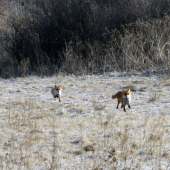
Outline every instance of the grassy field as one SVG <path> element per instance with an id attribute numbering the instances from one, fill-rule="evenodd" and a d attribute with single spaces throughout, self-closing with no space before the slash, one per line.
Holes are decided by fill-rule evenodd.
<path id="1" fill-rule="evenodd" d="M 127 75 L 115 73 L 111 73 L 104 75 L 95 75 L 78 77 L 61 75 L 41 78 L 34 76 L 23 78 L 0 80 L 0 147 L 0 169 L 18 169 L 51 170 L 55 169 L 68 170 L 126 170 L 170 170 L 170 86 L 170 77 L 164 76 L 143 76 L 139 74 L 133 75 Z M 127 108 L 127 113 L 120 108 L 116 110 L 117 101 L 111 99 L 111 95 L 120 90 L 131 88 L 132 100 L 131 109 Z M 62 102 L 60 104 L 57 99 L 53 99 L 50 91 L 54 84 L 63 86 Z"/>

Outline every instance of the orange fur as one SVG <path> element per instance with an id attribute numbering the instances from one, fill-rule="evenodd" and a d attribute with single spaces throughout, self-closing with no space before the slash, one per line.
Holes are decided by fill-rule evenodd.
<path id="1" fill-rule="evenodd" d="M 130 100 L 131 102 L 130 90 L 131 89 L 127 90 L 125 92 L 125 90 L 117 92 L 115 95 L 112 95 L 112 99 L 113 99 L 117 98 L 118 100 L 117 109 L 118 109 L 120 102 L 122 104 L 121 107 L 122 109 L 123 107 L 125 112 L 126 110 L 126 104 L 127 106 L 125 99 L 127 100 L 128 98 L 128 101 L 130 96 Z M 130 103 L 128 103 L 128 107 L 131 108 Z"/>

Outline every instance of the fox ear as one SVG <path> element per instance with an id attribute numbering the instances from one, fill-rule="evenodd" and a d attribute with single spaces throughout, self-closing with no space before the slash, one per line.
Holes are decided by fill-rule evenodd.
<path id="1" fill-rule="evenodd" d="M 130 92 L 130 89 L 127 91 Z"/>
<path id="2" fill-rule="evenodd" d="M 56 88 L 57 88 L 56 84 L 55 87 Z"/>

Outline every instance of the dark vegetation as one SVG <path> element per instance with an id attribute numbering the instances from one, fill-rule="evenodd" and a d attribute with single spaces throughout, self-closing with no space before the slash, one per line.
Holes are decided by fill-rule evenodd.
<path id="1" fill-rule="evenodd" d="M 115 71 L 121 72 L 139 71 L 142 73 L 153 73 L 157 72 L 166 73 L 170 72 L 170 0 L 79 0 L 5 0 L 0 0 L 0 76 L 6 78 L 11 77 L 24 76 L 33 74 L 40 75 L 52 75 L 59 72 L 78 75 L 83 74 L 99 73 L 101 74 L 106 72 Z"/>

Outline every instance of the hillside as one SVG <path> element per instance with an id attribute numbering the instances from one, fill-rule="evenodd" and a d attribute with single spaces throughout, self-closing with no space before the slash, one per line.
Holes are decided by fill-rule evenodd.
<path id="1" fill-rule="evenodd" d="M 170 67 L 169 45 L 170 37 L 170 0 L 141 0 L 137 1 L 131 0 L 66 0 L 14 0 L 10 1 L 4 0 L 0 0 L 0 77 L 7 78 L 25 77 L 29 75 L 46 76 L 51 76 L 59 73 L 79 75 L 90 74 L 104 74 L 107 72 L 124 72 L 128 73 L 134 70 L 142 72 L 158 73 L 170 73 Z"/>

